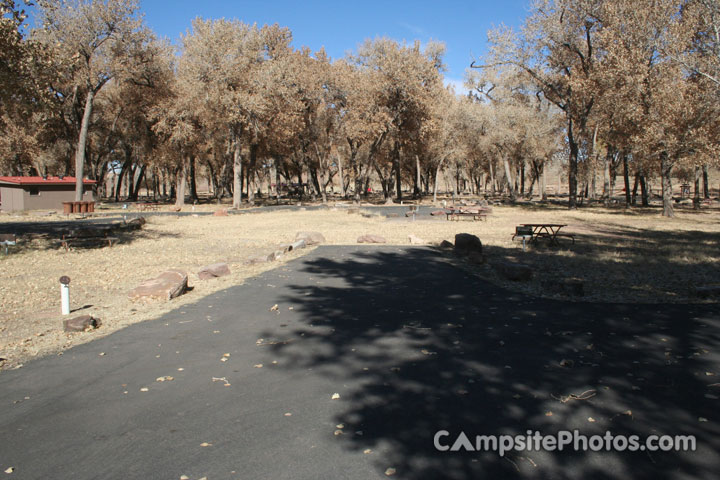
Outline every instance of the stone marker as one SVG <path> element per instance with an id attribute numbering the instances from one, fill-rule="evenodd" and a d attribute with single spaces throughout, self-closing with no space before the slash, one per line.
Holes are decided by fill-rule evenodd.
<path id="1" fill-rule="evenodd" d="M 304 232 L 297 232 L 296 237 L 295 235 L 295 240 L 304 240 L 306 245 L 310 246 L 320 244 L 326 242 L 325 238 L 320 232 L 312 231 L 306 231 Z"/>
<path id="2" fill-rule="evenodd" d="M 101 321 L 89 315 L 84 315 L 69 319 L 63 320 L 63 330 L 66 332 L 82 332 L 88 329 L 93 329 L 97 328 L 101 325 Z"/>
<path id="3" fill-rule="evenodd" d="M 527 281 L 531 279 L 533 275 L 533 270 L 528 265 L 509 262 L 497 262 L 494 266 L 497 272 L 505 278 L 512 281 Z"/>
<path id="4" fill-rule="evenodd" d="M 357 243 L 386 243 L 386 239 L 383 237 L 378 235 L 370 234 L 365 234 L 367 235 L 362 235 L 357 238 Z"/>
<path id="5" fill-rule="evenodd" d="M 132 300 L 143 299 L 153 299 L 170 300 L 184 293 L 187 288 L 188 277 L 186 272 L 175 269 L 171 269 L 160 274 L 157 278 L 145 281 L 128 293 L 128 297 Z"/>
<path id="6" fill-rule="evenodd" d="M 229 267 L 227 263 L 216 263 L 214 264 L 208 265 L 200 269 L 197 274 L 200 280 L 206 280 L 219 277 L 228 275 L 231 273 Z"/>
<path id="7" fill-rule="evenodd" d="M 213 213 L 213 216 L 228 216 L 228 210 L 225 208 L 217 210 Z"/>
<path id="8" fill-rule="evenodd" d="M 412 245 L 421 245 L 428 244 L 426 243 L 428 242 L 423 239 L 412 234 L 411 233 L 408 237 L 409 243 Z"/>
<path id="9" fill-rule="evenodd" d="M 465 233 L 455 234 L 455 243 L 454 247 L 456 252 L 462 255 L 466 255 L 472 252 L 476 252 L 482 255 L 482 244 L 480 240 L 477 236 L 471 234 Z"/>

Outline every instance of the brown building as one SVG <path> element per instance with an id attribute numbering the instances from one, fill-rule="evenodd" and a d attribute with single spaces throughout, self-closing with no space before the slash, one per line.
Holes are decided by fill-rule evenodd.
<path id="1" fill-rule="evenodd" d="M 42 209 L 63 209 L 62 202 L 74 202 L 75 190 L 75 177 L 50 177 L 0 176 L 0 210 L 5 212 Z M 92 185 L 97 183 L 93 180 L 83 180 L 84 186 L 83 201 L 93 201 Z"/>

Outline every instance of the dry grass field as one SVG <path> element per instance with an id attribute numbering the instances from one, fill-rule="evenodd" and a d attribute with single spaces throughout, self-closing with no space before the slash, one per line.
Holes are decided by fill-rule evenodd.
<path id="1" fill-rule="evenodd" d="M 591 208 L 573 212 L 561 207 L 524 205 L 520 206 L 497 206 L 485 222 L 451 221 L 426 214 L 413 219 L 392 216 L 349 214 L 346 208 L 288 211 L 261 211 L 227 216 L 148 216 L 146 227 L 112 247 L 79 248 L 66 251 L 46 238 L 23 238 L 8 256 L 0 255 L 0 355 L 2 368 L 14 368 L 33 356 L 55 353 L 134 323 L 154 318 L 215 291 L 242 283 L 245 279 L 301 255 L 310 249 L 294 252 L 271 264 L 246 265 L 248 257 L 273 250 L 276 245 L 292 241 L 299 230 L 320 231 L 332 245 L 356 244 L 357 236 L 368 233 L 383 235 L 390 244 L 407 244 L 411 233 L 435 245 L 445 239 L 452 241 L 456 233 L 467 232 L 481 237 L 488 264 L 464 265 L 485 279 L 528 294 L 563 298 L 547 286 L 570 277 L 584 282 L 585 296 L 569 301 L 627 302 L 704 302 L 693 295 L 694 287 L 720 283 L 720 214 L 716 207 L 700 211 L 680 210 L 676 219 L 661 218 L 655 211 Z M 151 278 L 170 267 L 189 271 L 190 292 L 170 302 L 132 303 L 126 293 L 144 279 Z M 515 225 L 527 223 L 567 223 L 566 232 L 576 234 L 576 244 L 564 239 L 559 247 L 549 247 L 541 243 L 523 252 L 520 243 L 510 241 Z M 89 314 L 102 319 L 102 327 L 92 332 L 69 334 L 62 332 L 58 278 L 63 275 L 71 277 L 71 306 L 74 315 Z M 530 265 L 536 273 L 530 282 L 508 282 L 499 277 L 491 265 L 506 258 Z M 201 282 L 195 274 L 201 266 L 227 261 L 233 274 L 217 279 Z M 0 219 L 7 231 L 11 222 L 51 222 L 66 219 L 57 215 L 47 217 L 2 215 Z M 373 212 L 373 207 L 363 207 L 360 212 Z M 213 210 L 218 207 L 204 206 L 197 210 Z"/>

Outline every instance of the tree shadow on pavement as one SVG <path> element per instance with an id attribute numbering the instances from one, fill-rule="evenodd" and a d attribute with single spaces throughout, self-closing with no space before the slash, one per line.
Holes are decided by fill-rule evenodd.
<path id="1" fill-rule="evenodd" d="M 340 412 L 334 420 L 343 427 L 338 439 L 348 450 L 362 452 L 369 449 L 379 473 L 395 467 L 398 478 L 429 478 L 684 479 L 715 478 L 720 468 L 720 435 L 717 402 L 720 367 L 720 321 L 715 305 L 638 305 L 574 303 L 537 299 L 506 291 L 458 268 L 429 248 L 392 247 L 358 250 L 328 247 L 327 256 L 302 260 L 299 268 L 309 279 L 282 302 L 292 303 L 303 319 L 292 332 L 296 341 L 273 345 L 275 355 L 298 372 L 310 369 L 337 381 Z M 494 452 L 439 452 L 434 445 L 434 436 L 440 429 L 449 431 L 440 443 L 450 446 L 463 431 L 474 445 L 476 435 L 525 435 L 529 430 L 547 434 L 576 429 L 584 436 L 612 434 L 638 435 L 643 440 L 650 435 L 696 435 L 696 452 L 639 452 L 511 451 L 503 457 Z"/>

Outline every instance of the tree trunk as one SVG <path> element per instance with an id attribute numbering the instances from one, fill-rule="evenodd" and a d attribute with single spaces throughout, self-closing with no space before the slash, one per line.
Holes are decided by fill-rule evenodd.
<path id="1" fill-rule="evenodd" d="M 568 125 L 568 131 L 567 133 L 570 150 L 568 162 L 568 175 L 569 189 L 568 208 L 573 209 L 577 208 L 577 182 L 578 160 L 579 149 L 573 133 L 573 124 L 572 120 L 569 120 Z"/>
<path id="2" fill-rule="evenodd" d="M 340 178 L 341 194 L 341 199 L 345 199 L 347 195 L 347 190 L 346 186 L 343 166 L 342 157 L 339 153 L 336 156 L 336 160 L 338 167 L 338 173 Z"/>
<path id="3" fill-rule="evenodd" d="M 639 179 L 640 175 L 637 171 L 634 176 L 634 183 L 632 191 L 631 201 L 631 205 L 636 206 L 637 189 L 638 189 L 639 183 Z"/>
<path id="4" fill-rule="evenodd" d="M 628 155 L 623 152 L 623 175 L 625 190 L 625 195 L 626 207 L 629 207 L 631 203 L 631 194 L 629 180 L 629 176 Z"/>
<path id="5" fill-rule="evenodd" d="M 648 191 L 646 181 L 644 176 L 641 172 L 640 176 L 641 198 L 641 205 L 644 207 L 650 206 L 649 205 Z"/>
<path id="6" fill-rule="evenodd" d="M 510 164 L 507 158 L 503 156 L 503 159 L 502 159 L 504 167 L 507 185 L 509 189 L 510 200 L 514 202 L 516 199 L 511 172 Z"/>
<path id="7" fill-rule="evenodd" d="M 493 195 L 495 195 L 496 191 L 496 181 L 492 160 L 488 158 L 489 174 L 490 172 L 491 193 Z"/>
<path id="8" fill-rule="evenodd" d="M 418 155 L 415 155 L 415 176 L 414 181 L 413 196 L 417 199 L 421 197 L 421 176 L 420 163 Z"/>
<path id="9" fill-rule="evenodd" d="M 236 140 L 233 151 L 233 209 L 240 209 L 242 200 L 242 177 L 243 173 L 242 168 L 241 147 L 239 141 Z"/>
<path id="10" fill-rule="evenodd" d="M 194 203 L 198 203 L 199 199 L 197 192 L 196 180 L 195 169 L 195 156 L 191 155 L 189 158 L 189 179 L 191 199 Z"/>
<path id="11" fill-rule="evenodd" d="M 400 149 L 399 144 L 396 140 L 394 151 L 394 166 L 396 178 L 396 190 L 397 200 L 400 201 L 402 200 L 401 169 Z"/>
<path id="12" fill-rule="evenodd" d="M 609 148 L 603 162 L 603 188 L 602 199 L 605 206 L 609 206 L 612 194 L 611 190 L 610 177 L 610 170 L 611 154 Z"/>
<path id="13" fill-rule="evenodd" d="M 433 203 L 437 202 L 438 180 L 438 179 L 444 159 L 443 157 L 438 163 L 437 167 L 436 168 L 434 179 L 433 194 Z"/>
<path id="14" fill-rule="evenodd" d="M 146 165 L 142 165 L 139 173 L 136 180 L 135 179 L 134 185 L 130 199 L 137 202 L 141 183 L 145 175 L 146 169 Z"/>
<path id="15" fill-rule="evenodd" d="M 701 190 L 700 181 L 702 177 L 702 169 L 699 165 L 695 167 L 694 184 L 693 209 L 700 209 Z"/>
<path id="16" fill-rule="evenodd" d="M 281 186 L 280 181 L 280 165 L 281 161 L 279 156 L 274 159 L 275 171 L 275 188 L 276 204 L 280 205 L 280 190 Z"/>
<path id="17" fill-rule="evenodd" d="M 705 199 L 709 199 L 710 197 L 709 187 L 708 174 L 708 168 L 707 164 L 703 165 L 702 166 L 703 186 L 704 198 Z"/>
<path id="18" fill-rule="evenodd" d="M 83 197 L 84 189 L 83 179 L 86 154 L 86 148 L 89 126 L 93 105 L 95 92 L 91 89 L 89 89 L 86 99 L 79 136 L 76 148 L 75 157 L 75 174 L 76 178 L 75 201 L 82 201 Z"/>
<path id="19" fill-rule="evenodd" d="M 182 162 L 177 173 L 176 178 L 176 199 L 175 206 L 180 208 L 184 206 L 185 202 L 185 198 L 187 178 L 187 159 L 183 156 Z"/>
<path id="20" fill-rule="evenodd" d="M 135 174 L 137 170 L 137 165 L 131 164 L 129 170 L 127 174 L 126 189 L 126 194 L 125 196 L 126 200 L 131 200 L 134 196 L 135 178 L 136 178 Z"/>
<path id="21" fill-rule="evenodd" d="M 122 190 L 122 185 L 123 179 L 130 167 L 132 162 L 131 151 L 129 147 L 125 147 L 124 151 L 125 155 L 125 160 L 121 168 L 121 170 L 117 178 L 117 182 L 115 186 L 115 202 L 119 202 Z"/>
<path id="22" fill-rule="evenodd" d="M 670 217 L 674 217 L 671 176 L 672 168 L 672 163 L 669 158 L 667 152 L 661 152 L 661 176 L 662 180 L 663 216 Z"/>

